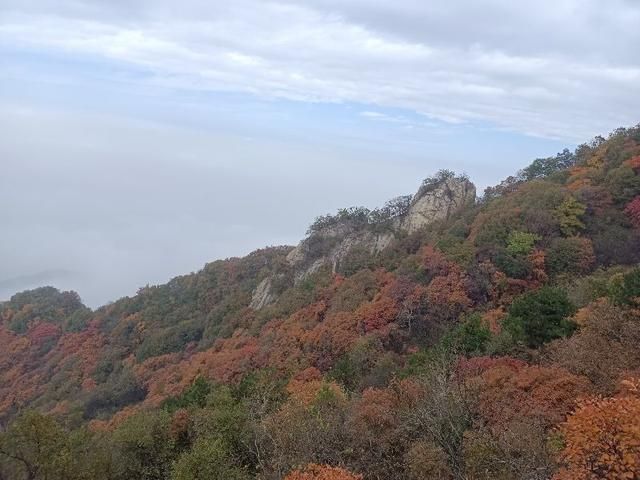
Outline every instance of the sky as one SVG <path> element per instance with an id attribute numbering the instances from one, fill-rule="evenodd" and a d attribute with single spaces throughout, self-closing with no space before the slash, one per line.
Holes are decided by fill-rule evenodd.
<path id="1" fill-rule="evenodd" d="M 415 192 L 422 179 L 442 168 L 467 173 L 481 191 L 540 157 L 546 157 L 621 127 L 640 122 L 640 4 L 637 0 L 539 0 L 534 3 L 509 0 L 300 0 L 296 1 L 238 0 L 227 2 L 204 0 L 0 0 L 0 301 L 23 289 L 48 284 L 77 291 L 92 308 L 136 292 L 139 286 L 166 282 L 171 277 L 200 269 L 207 261 L 246 254 L 262 246 L 298 243 L 315 217 L 352 204 L 374 207 L 395 196 Z"/>

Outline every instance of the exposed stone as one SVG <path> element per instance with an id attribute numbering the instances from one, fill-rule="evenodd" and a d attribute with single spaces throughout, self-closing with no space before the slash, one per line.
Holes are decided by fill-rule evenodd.
<path id="1" fill-rule="evenodd" d="M 324 259 L 324 263 L 328 263 L 331 265 L 333 272 L 336 272 L 343 261 L 354 248 L 359 248 L 365 251 L 371 255 L 375 255 L 385 249 L 392 242 L 395 237 L 394 232 L 375 233 L 368 231 L 362 231 L 348 235 L 341 241 L 332 250 Z"/>
<path id="2" fill-rule="evenodd" d="M 422 186 L 414 196 L 408 212 L 401 220 L 400 228 L 408 233 L 412 233 L 438 220 L 446 219 L 466 205 L 475 202 L 476 194 L 475 186 L 468 179 L 448 178 L 434 185 Z"/>
<path id="3" fill-rule="evenodd" d="M 262 308 L 274 302 L 276 298 L 272 291 L 272 281 L 271 277 L 266 277 L 259 283 L 253 292 L 251 302 L 249 307 L 257 310 Z"/>
<path id="4" fill-rule="evenodd" d="M 405 213 L 389 220 L 384 224 L 366 225 L 357 227 L 347 223 L 337 223 L 315 232 L 303 240 L 287 255 L 286 260 L 293 270 L 294 282 L 298 283 L 325 266 L 329 266 L 334 272 L 339 271 L 345 260 L 356 248 L 371 255 L 380 253 L 389 246 L 400 232 L 411 234 L 431 224 L 435 221 L 446 219 L 465 206 L 475 202 L 476 188 L 467 178 L 453 177 L 444 177 L 439 180 L 424 184 L 412 198 L 410 206 Z M 256 310 L 275 301 L 270 278 L 266 278 L 255 289 L 250 306 Z"/>

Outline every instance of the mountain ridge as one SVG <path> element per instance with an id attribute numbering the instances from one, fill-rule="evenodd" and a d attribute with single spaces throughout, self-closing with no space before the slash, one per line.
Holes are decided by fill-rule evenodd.
<path id="1" fill-rule="evenodd" d="M 250 441 L 224 436 L 224 462 L 255 478 L 278 479 L 297 466 L 315 462 L 342 465 L 369 478 L 419 479 L 424 458 L 435 458 L 444 478 L 536 478 L 532 472 L 543 472 L 546 479 L 572 465 L 545 446 L 552 433 L 582 413 L 576 397 L 605 398 L 613 404 L 629 401 L 640 367 L 637 351 L 640 297 L 640 127 L 632 127 L 546 159 L 541 159 L 476 198 L 475 188 L 466 177 L 443 171 L 426 180 L 415 195 L 396 198 L 379 209 L 350 208 L 316 219 L 299 246 L 268 247 L 239 258 L 212 261 L 197 272 L 172 278 L 167 284 L 142 287 L 136 294 L 90 311 L 75 294 L 46 287 L 20 293 L 0 305 L 0 422 L 9 428 L 36 410 L 74 430 L 87 428 L 95 442 L 107 440 L 120 455 L 136 455 L 121 435 L 147 435 L 146 421 L 165 421 L 162 432 L 177 428 L 185 437 L 162 437 L 172 448 L 162 469 L 197 453 L 205 436 L 199 428 L 225 404 L 224 415 L 248 415 L 234 423 Z M 442 437 L 429 421 L 449 411 L 464 435 L 449 431 Z M 520 428 L 524 444 L 514 446 L 518 455 L 508 453 L 509 440 Z M 474 398 L 459 397 L 461 387 L 473 388 Z M 492 457 L 486 446 L 503 449 Z M 122 473 L 118 479 L 145 478 Z M 513 461 L 507 465 L 498 460 L 501 455 Z"/>

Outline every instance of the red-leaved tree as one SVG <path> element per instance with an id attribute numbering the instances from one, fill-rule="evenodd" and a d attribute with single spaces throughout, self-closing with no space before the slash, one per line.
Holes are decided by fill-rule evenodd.
<path id="1" fill-rule="evenodd" d="M 629 217 L 631 221 L 636 227 L 640 228 L 640 195 L 638 195 L 625 207 L 625 212 Z"/>

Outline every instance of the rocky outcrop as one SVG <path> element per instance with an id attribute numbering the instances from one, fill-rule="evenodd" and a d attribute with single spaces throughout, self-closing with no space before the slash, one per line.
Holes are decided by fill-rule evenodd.
<path id="1" fill-rule="evenodd" d="M 441 175 L 433 179 L 426 180 L 417 192 L 407 203 L 401 211 L 389 216 L 380 215 L 384 211 L 376 211 L 379 215 L 369 215 L 370 219 L 362 221 L 363 213 L 358 210 L 356 222 L 346 214 L 343 218 L 329 222 L 324 226 L 315 230 L 287 255 L 286 259 L 293 273 L 294 282 L 297 283 L 324 267 L 329 267 L 335 272 L 342 271 L 347 263 L 357 255 L 371 256 L 383 252 L 400 234 L 412 234 L 439 220 L 445 220 L 465 206 L 474 203 L 476 194 L 475 186 L 466 178 L 449 175 Z M 250 307 L 256 309 L 262 308 L 275 300 L 275 296 L 272 291 L 272 280 L 266 277 L 254 290 Z"/>
<path id="2" fill-rule="evenodd" d="M 393 231 L 374 232 L 366 230 L 345 232 L 342 236 L 336 235 L 335 231 L 325 232 L 319 232 L 304 240 L 293 250 L 286 257 L 290 265 L 294 268 L 295 282 L 298 282 L 326 265 L 330 266 L 333 272 L 339 271 L 340 267 L 350 254 L 356 250 L 369 255 L 375 255 L 388 247 L 395 237 Z"/>
<path id="3" fill-rule="evenodd" d="M 408 212 L 401 219 L 399 228 L 411 234 L 438 220 L 446 219 L 465 206 L 475 202 L 476 194 L 475 186 L 467 178 L 450 177 L 434 183 L 423 184 L 413 198 Z"/>
<path id="4" fill-rule="evenodd" d="M 274 302 L 276 298 L 275 294 L 273 292 L 272 281 L 272 277 L 266 277 L 259 283 L 253 292 L 251 301 L 249 307 L 255 310 L 260 309 Z"/>

